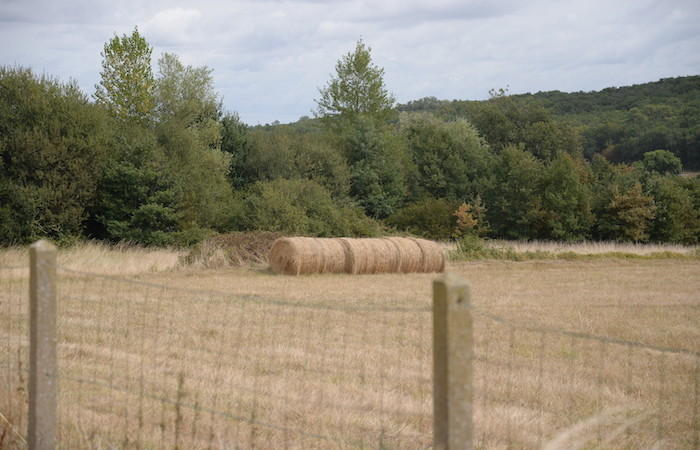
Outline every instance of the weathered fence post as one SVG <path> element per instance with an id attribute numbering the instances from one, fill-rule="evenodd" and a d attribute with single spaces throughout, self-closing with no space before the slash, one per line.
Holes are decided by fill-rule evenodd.
<path id="1" fill-rule="evenodd" d="M 40 240 L 30 246 L 30 351 L 28 449 L 51 449 L 56 447 L 58 373 L 57 369 L 56 304 L 56 247 L 48 241 Z"/>
<path id="2" fill-rule="evenodd" d="M 434 372 L 434 448 L 439 449 L 473 449 L 472 398 L 473 394 L 472 375 L 473 341 L 471 311 L 471 295 L 469 286 L 453 274 L 448 273 L 433 282 L 433 323 L 434 327 L 433 340 Z"/>

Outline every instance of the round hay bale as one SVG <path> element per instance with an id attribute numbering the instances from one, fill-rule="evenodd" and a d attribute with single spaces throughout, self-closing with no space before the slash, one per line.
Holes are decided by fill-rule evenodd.
<path id="1" fill-rule="evenodd" d="M 389 237 L 385 239 L 394 245 L 398 254 L 398 258 L 396 272 L 405 273 L 421 272 L 422 262 L 422 250 L 418 243 L 411 239 L 402 237 Z"/>
<path id="2" fill-rule="evenodd" d="M 345 272 L 352 274 L 364 274 L 373 273 L 375 265 L 374 256 L 372 249 L 372 239 L 356 238 L 358 239 L 348 238 L 338 238 L 344 247 L 346 265 Z"/>
<path id="3" fill-rule="evenodd" d="M 373 273 L 395 273 L 399 272 L 400 262 L 400 255 L 398 249 L 394 243 L 386 239 L 372 239 L 372 248 L 374 263 Z"/>
<path id="4" fill-rule="evenodd" d="M 445 256 L 441 247 L 436 243 L 432 241 L 416 238 L 408 238 L 415 242 L 421 249 L 422 256 L 420 272 L 440 272 L 444 271 L 445 265 Z"/>
<path id="5" fill-rule="evenodd" d="M 341 242 L 337 239 L 327 238 L 319 238 L 315 240 L 316 247 L 320 261 L 320 269 L 318 273 L 344 273 L 346 268 L 345 249 Z"/>
<path id="6" fill-rule="evenodd" d="M 270 251 L 269 258 L 271 268 L 275 273 L 293 275 L 323 273 L 342 273 L 345 269 L 345 253 L 342 244 L 333 239 L 296 237 L 276 239 Z"/>

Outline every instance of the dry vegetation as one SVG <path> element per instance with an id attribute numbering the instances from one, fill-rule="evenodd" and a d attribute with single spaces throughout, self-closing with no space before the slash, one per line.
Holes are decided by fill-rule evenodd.
<path id="1" fill-rule="evenodd" d="M 297 277 L 274 275 L 265 265 L 205 270 L 180 266 L 183 254 L 174 252 L 155 267 L 145 253 L 118 250 L 113 272 L 134 275 L 124 282 L 61 270 L 59 309 L 61 389 L 60 406 L 61 438 L 66 447 L 184 447 L 337 448 L 358 447 L 423 448 L 431 445 L 431 285 L 435 274 L 315 275 Z M 528 327 L 566 330 L 678 351 L 700 352 L 700 267 L 695 260 L 626 260 L 609 258 L 587 261 L 499 261 L 452 264 L 448 266 L 471 283 L 475 310 L 475 427 L 477 448 L 533 448 L 549 443 L 572 449 L 577 441 L 588 448 L 648 448 L 660 443 L 669 448 L 698 447 L 698 358 L 688 353 L 664 352 L 559 334 L 528 331 Z M 26 426 L 26 417 L 18 413 L 26 400 L 26 280 L 19 272 L 0 269 L 0 435 L 8 448 L 24 447 L 18 435 Z M 63 267 L 84 271 L 101 271 L 97 262 L 77 263 L 66 249 L 59 258 Z M 10 261 L 4 251 L 0 265 L 22 265 L 27 256 Z"/>

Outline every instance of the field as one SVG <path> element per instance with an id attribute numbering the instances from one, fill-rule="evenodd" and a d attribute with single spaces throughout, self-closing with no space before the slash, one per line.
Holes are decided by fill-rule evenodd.
<path id="1" fill-rule="evenodd" d="M 350 448 L 357 447 L 426 448 L 432 443 L 432 326 L 430 309 L 434 274 L 417 274 L 280 276 L 272 274 L 264 264 L 204 270 L 181 265 L 181 252 L 91 247 L 63 251 L 59 257 L 60 407 L 61 440 L 66 447 L 305 448 Z M 674 260 L 601 258 L 592 260 L 481 261 L 450 264 L 448 268 L 468 281 L 472 288 L 475 338 L 474 415 L 476 448 L 535 448 L 549 443 L 562 448 L 648 448 L 659 445 L 671 448 L 698 448 L 699 419 L 700 267 L 697 260 Z M 27 422 L 21 411 L 26 398 L 26 333 L 25 270 L 0 268 L 0 343 L 0 387 L 0 435 L 9 448 L 22 448 L 20 435 Z M 1 253 L 3 266 L 25 265 L 21 250 Z M 86 275 L 82 272 L 127 276 L 129 281 Z"/>

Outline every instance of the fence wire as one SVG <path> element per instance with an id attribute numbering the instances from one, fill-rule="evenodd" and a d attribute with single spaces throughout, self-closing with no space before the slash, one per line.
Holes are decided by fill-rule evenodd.
<path id="1" fill-rule="evenodd" d="M 58 303 L 59 357 L 59 443 L 68 448 L 118 447 L 201 448 L 363 448 L 368 447 L 419 448 L 431 445 L 432 427 L 430 298 L 411 304 L 387 307 L 376 301 L 318 301 L 311 296 L 307 301 L 291 302 L 251 295 L 232 295 L 211 290 L 178 289 L 132 279 L 87 274 L 59 267 Z M 19 366 L 26 360 L 26 288 L 22 287 L 2 311 L 3 332 L 13 337 L 3 353 L 4 376 L 27 375 Z M 11 355 L 19 347 L 22 352 L 21 364 Z M 24 430 L 27 424 L 18 422 L 17 430 Z"/>
<path id="2" fill-rule="evenodd" d="M 700 448 L 700 351 L 677 349 L 552 328 L 537 327 L 507 319 L 479 308 L 473 308 L 475 334 L 474 381 L 475 403 L 474 424 L 476 445 L 483 448 Z"/>
<path id="3" fill-rule="evenodd" d="M 174 288 L 140 280 L 88 274 L 59 267 L 58 302 L 59 358 L 59 443 L 63 448 L 426 448 L 432 445 L 432 327 L 430 299 L 388 306 L 380 302 L 337 299 L 282 300 L 253 295 L 233 295 L 217 291 Z M 476 306 L 473 310 L 474 338 L 474 419 L 476 448 L 700 448 L 700 351 L 665 347 L 552 328 L 532 326 Z M 28 365 L 28 295 L 26 267 L 0 267 L 0 448 L 25 448 Z M 626 304 L 592 306 L 628 308 Z"/>

